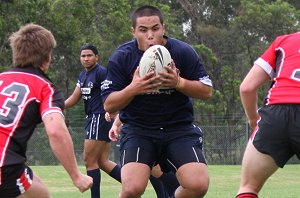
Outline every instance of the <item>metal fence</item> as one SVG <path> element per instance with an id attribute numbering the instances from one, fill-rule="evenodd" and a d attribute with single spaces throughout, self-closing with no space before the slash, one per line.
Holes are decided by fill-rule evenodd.
<path id="1" fill-rule="evenodd" d="M 201 128 L 204 134 L 204 150 L 206 158 L 209 164 L 240 164 L 243 152 L 247 142 L 247 129 L 245 125 L 227 126 L 202 126 Z M 58 164 L 58 162 L 51 151 L 47 137 L 46 133 L 42 127 L 36 129 L 28 144 L 28 148 L 27 152 L 28 162 L 31 165 L 54 165 Z M 83 127 L 69 127 L 70 132 L 74 143 L 75 154 L 79 164 L 83 164 L 83 160 L 82 156 L 83 150 L 83 144 L 84 138 Z M 113 142 L 110 158 L 117 163 L 119 162 L 119 146 L 118 142 L 114 143 Z"/>

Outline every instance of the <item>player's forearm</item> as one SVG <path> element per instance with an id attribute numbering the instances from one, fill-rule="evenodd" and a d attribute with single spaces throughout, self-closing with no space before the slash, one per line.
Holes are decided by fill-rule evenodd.
<path id="1" fill-rule="evenodd" d="M 48 137 L 51 148 L 53 152 L 56 157 L 64 167 L 71 177 L 74 182 L 74 179 L 78 178 L 80 173 L 77 166 L 77 162 L 75 157 L 73 143 L 71 137 L 67 128 L 64 121 L 63 116 L 59 113 L 51 113 L 44 116 L 43 120 Z"/>
<path id="2" fill-rule="evenodd" d="M 120 127 L 122 123 L 119 117 L 119 114 L 117 114 L 114 119 L 113 126 L 116 126 L 118 129 Z"/>
<path id="3" fill-rule="evenodd" d="M 80 101 L 81 97 L 81 92 L 79 87 L 76 87 L 72 94 L 72 95 L 69 96 L 65 101 L 65 108 L 69 108 L 74 106 Z"/>
<path id="4" fill-rule="evenodd" d="M 117 112 L 124 108 L 132 101 L 135 96 L 135 94 L 129 89 L 126 88 L 120 91 L 116 91 L 112 93 L 108 96 L 104 102 L 104 108 L 106 112 L 112 113 Z"/>
<path id="5" fill-rule="evenodd" d="M 248 119 L 251 124 L 252 122 L 252 126 L 253 128 L 259 116 L 257 112 L 257 104 L 258 98 L 257 93 L 260 87 L 264 84 L 270 80 L 270 76 L 267 74 L 263 68 L 257 65 L 254 65 L 246 76 L 242 82 L 240 86 L 240 95 L 243 106 Z"/>
<path id="6" fill-rule="evenodd" d="M 193 81 L 185 79 L 181 77 L 180 78 L 178 85 L 176 87 L 177 91 L 179 91 L 188 96 L 194 98 L 205 100 L 209 99 L 212 95 L 212 92 L 213 88 L 198 81 Z"/>
<path id="7" fill-rule="evenodd" d="M 70 108 L 74 106 L 79 102 L 80 98 L 81 97 L 77 98 L 76 98 L 71 95 L 66 101 L 65 99 L 65 108 Z"/>
<path id="8" fill-rule="evenodd" d="M 80 173 L 78 169 L 77 162 L 75 156 L 73 143 L 71 138 L 69 134 L 65 129 L 64 132 L 57 133 L 50 135 L 49 136 L 49 142 L 52 150 L 55 156 L 65 169 L 68 173 L 73 181 L 77 178 L 79 177 Z"/>
<path id="9" fill-rule="evenodd" d="M 241 99 L 245 113 L 249 121 L 253 123 L 254 122 L 256 122 L 258 118 L 257 107 L 257 96 L 256 92 L 252 91 L 253 92 L 242 92 L 240 93 Z"/>

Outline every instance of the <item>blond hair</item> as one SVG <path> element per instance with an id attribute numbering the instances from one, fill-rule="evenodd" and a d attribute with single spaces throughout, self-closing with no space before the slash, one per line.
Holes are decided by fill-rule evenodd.
<path id="1" fill-rule="evenodd" d="M 12 50 L 12 55 L 13 63 L 15 67 L 23 67 L 28 65 L 32 65 L 37 68 L 40 68 L 45 61 L 50 61 L 52 50 L 56 45 L 56 41 L 53 35 L 50 31 L 45 28 L 41 26 L 36 24 L 31 23 L 23 26 L 16 32 L 15 32 L 9 37 L 10 43 Z"/>

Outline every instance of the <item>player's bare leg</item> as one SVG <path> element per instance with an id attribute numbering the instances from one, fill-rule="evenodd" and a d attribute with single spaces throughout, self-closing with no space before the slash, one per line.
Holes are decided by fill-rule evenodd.
<path id="1" fill-rule="evenodd" d="M 98 148 L 100 152 L 99 151 L 98 160 L 98 164 L 101 170 L 105 171 L 105 172 L 118 181 L 121 182 L 120 171 L 120 167 L 114 162 L 109 159 L 110 154 L 111 144 L 110 142 L 100 141 L 98 141 Z M 116 171 L 116 173 L 114 173 L 111 171 Z"/>
<path id="2" fill-rule="evenodd" d="M 99 150 L 100 145 L 100 141 L 94 140 L 85 140 L 84 145 L 84 159 L 87 171 L 88 170 L 92 170 L 98 168 L 99 168 L 98 161 L 99 161 L 99 157 L 101 153 L 100 148 Z"/>
<path id="3" fill-rule="evenodd" d="M 119 196 L 119 198 L 137 198 L 141 197 L 145 190 L 147 186 L 150 174 L 150 168 L 148 165 L 140 163 L 133 162 L 125 164 L 122 168 L 121 176 L 122 178 L 122 187 L 121 192 Z"/>
<path id="4" fill-rule="evenodd" d="M 93 178 L 93 185 L 91 188 L 91 196 L 92 198 L 96 198 L 100 197 L 100 188 L 101 178 L 101 174 L 98 163 L 99 157 L 100 156 L 99 141 L 95 140 L 88 140 L 86 139 L 84 143 L 84 159 L 87 172 L 87 174 Z"/>
<path id="5" fill-rule="evenodd" d="M 31 187 L 24 193 L 17 197 L 18 198 L 49 198 L 51 197 L 47 188 L 44 183 L 43 183 L 39 177 L 34 174 L 33 175 L 33 179 Z"/>
<path id="6" fill-rule="evenodd" d="M 183 198 L 187 197 L 192 198 L 197 198 L 204 197 L 207 192 L 209 184 L 209 180 L 208 169 L 206 164 L 200 163 L 190 162 L 192 163 L 188 163 L 181 166 L 176 173 L 177 178 L 181 186 L 176 189 L 175 193 L 175 197 L 178 198 Z"/>
<path id="7" fill-rule="evenodd" d="M 241 178 L 240 187 L 238 193 L 238 194 L 243 193 L 251 193 L 258 194 L 265 182 L 278 168 L 278 167 L 272 157 L 268 155 L 258 152 L 256 148 L 254 146 L 250 140 L 245 151 L 244 156 L 242 163 L 242 167 Z"/>
<path id="8" fill-rule="evenodd" d="M 110 151 L 111 145 L 111 143 L 103 141 L 98 141 L 98 148 L 100 152 L 99 151 L 98 160 L 98 164 L 100 168 L 101 169 L 105 171 L 106 173 L 110 173 L 113 168 L 117 164 L 109 160 Z"/>

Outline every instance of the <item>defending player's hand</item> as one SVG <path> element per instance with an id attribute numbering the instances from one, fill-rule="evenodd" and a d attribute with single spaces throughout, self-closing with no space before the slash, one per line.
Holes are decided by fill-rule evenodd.
<path id="1" fill-rule="evenodd" d="M 111 141 L 118 141 L 120 138 L 120 127 L 116 126 L 118 125 L 113 124 L 109 132 L 109 137 Z"/>
<path id="2" fill-rule="evenodd" d="M 119 112 L 111 113 L 106 112 L 105 114 L 105 118 L 107 122 L 109 122 L 113 121 L 113 120 L 116 116 L 118 113 Z"/>
<path id="3" fill-rule="evenodd" d="M 92 187 L 93 183 L 93 181 L 92 177 L 88 176 L 84 174 L 80 173 L 78 178 L 77 176 L 77 178 L 73 180 L 74 185 L 78 188 L 80 192 L 84 192 Z"/>

